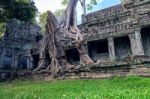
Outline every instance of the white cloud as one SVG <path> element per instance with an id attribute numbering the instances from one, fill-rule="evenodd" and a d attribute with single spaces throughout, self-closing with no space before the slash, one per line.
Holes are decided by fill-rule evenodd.
<path id="1" fill-rule="evenodd" d="M 54 12 L 58 9 L 62 8 L 61 3 L 62 0 L 34 0 L 35 4 L 39 11 L 40 12 L 46 12 L 48 10 L 52 10 L 50 11 Z"/>
<path id="2" fill-rule="evenodd" d="M 63 0 L 34 0 L 35 4 L 38 9 L 39 12 L 42 13 L 47 11 L 48 10 L 52 11 L 53 13 L 58 9 L 60 9 L 64 7 L 61 5 L 61 1 Z M 81 23 L 81 16 L 83 12 L 83 10 L 80 3 L 78 1 L 77 10 L 77 15 L 78 23 Z M 88 4 L 90 1 L 91 0 L 86 0 L 86 4 Z M 104 0 L 98 0 L 98 3 L 102 2 Z"/>

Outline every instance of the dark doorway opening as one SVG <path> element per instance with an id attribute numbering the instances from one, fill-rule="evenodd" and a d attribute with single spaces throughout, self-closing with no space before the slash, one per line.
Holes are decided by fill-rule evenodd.
<path id="1" fill-rule="evenodd" d="M 5 55 L 3 61 L 3 68 L 6 69 L 11 69 L 12 59 L 12 57 L 8 55 Z"/>
<path id="2" fill-rule="evenodd" d="M 78 50 L 75 48 L 71 49 L 65 51 L 67 60 L 70 64 L 75 64 L 75 65 L 80 63 L 80 58 Z"/>
<path id="3" fill-rule="evenodd" d="M 34 54 L 33 56 L 32 54 L 33 60 L 33 68 L 36 68 L 38 66 L 39 60 L 39 54 Z"/>
<path id="4" fill-rule="evenodd" d="M 115 38 L 114 42 L 115 46 L 115 49 L 116 59 L 124 59 L 131 55 L 131 46 L 130 41 L 128 36 L 124 36 L 124 37 Z"/>
<path id="5" fill-rule="evenodd" d="M 27 57 L 24 57 L 20 56 L 18 60 L 18 68 L 21 69 L 27 69 Z"/>
<path id="6" fill-rule="evenodd" d="M 144 54 L 150 56 L 150 25 L 149 27 L 145 27 L 141 29 L 142 42 L 143 44 Z"/>
<path id="7" fill-rule="evenodd" d="M 95 61 L 99 59 L 99 60 L 104 61 L 108 59 L 109 57 L 108 42 L 107 40 L 96 40 L 98 41 L 94 41 L 88 42 L 88 48 L 89 56 Z"/>
<path id="8" fill-rule="evenodd" d="M 47 67 L 51 64 L 51 60 L 50 55 L 49 53 L 46 53 L 46 61 L 45 66 Z"/>

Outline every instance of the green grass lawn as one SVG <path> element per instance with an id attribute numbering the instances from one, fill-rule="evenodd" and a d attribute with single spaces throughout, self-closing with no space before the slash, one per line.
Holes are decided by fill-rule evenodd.
<path id="1" fill-rule="evenodd" d="M 0 99 L 150 99 L 150 78 L 139 77 L 135 77 L 131 76 L 133 77 L 119 78 L 119 77 L 111 79 L 107 79 L 103 80 L 104 79 L 98 80 L 70 80 L 52 81 L 48 82 L 42 81 L 38 82 L 30 81 L 14 81 L 10 83 L 0 83 Z"/>

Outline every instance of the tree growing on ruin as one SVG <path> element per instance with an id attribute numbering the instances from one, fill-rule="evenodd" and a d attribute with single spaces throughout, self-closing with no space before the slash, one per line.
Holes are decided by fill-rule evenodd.
<path id="1" fill-rule="evenodd" d="M 45 68 L 46 58 L 45 54 L 48 53 L 49 53 L 51 60 L 51 64 L 46 68 L 49 70 L 51 70 L 52 74 L 54 77 L 57 76 L 63 72 L 75 67 L 75 66 L 70 64 L 67 62 L 65 53 L 64 46 L 71 41 L 71 43 L 75 45 L 79 53 L 80 57 L 80 63 L 84 65 L 88 65 L 93 63 L 93 62 L 87 54 L 84 48 L 84 40 L 77 26 L 75 17 L 76 18 L 75 11 L 78 0 L 69 0 L 67 7 L 62 15 L 60 20 L 57 20 L 53 13 L 50 11 L 47 12 L 48 14 L 46 28 L 46 32 L 43 39 L 40 43 L 41 43 L 40 48 L 40 57 L 38 67 L 33 71 L 38 71 L 44 68 Z"/>

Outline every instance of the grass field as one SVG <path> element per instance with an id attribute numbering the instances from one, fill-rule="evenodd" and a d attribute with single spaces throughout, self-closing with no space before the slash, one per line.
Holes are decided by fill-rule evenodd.
<path id="1" fill-rule="evenodd" d="M 121 78 L 117 77 L 117 78 L 101 80 L 72 80 L 54 81 L 48 82 L 42 81 L 38 82 L 30 81 L 14 81 L 10 83 L 0 83 L 0 99 L 150 99 L 150 78 L 149 78 L 130 76 L 131 77 Z"/>

